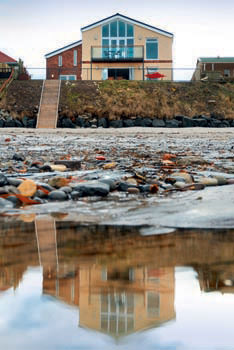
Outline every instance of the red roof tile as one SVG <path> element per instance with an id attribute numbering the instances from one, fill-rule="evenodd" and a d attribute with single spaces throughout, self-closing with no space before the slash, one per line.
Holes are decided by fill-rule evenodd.
<path id="1" fill-rule="evenodd" d="M 0 51 L 0 63 L 17 63 L 17 61 L 9 56 Z"/>

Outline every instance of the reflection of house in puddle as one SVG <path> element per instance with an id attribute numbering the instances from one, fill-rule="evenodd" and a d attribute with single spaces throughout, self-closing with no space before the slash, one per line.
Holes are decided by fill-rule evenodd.
<path id="1" fill-rule="evenodd" d="M 99 266 L 87 267 L 82 266 L 80 270 L 80 325 L 110 334 L 114 336 L 119 336 L 161 325 L 162 323 L 170 320 L 175 317 L 174 304 L 174 268 L 164 268 L 159 269 L 155 268 L 145 267 L 128 268 L 123 270 L 103 268 Z"/>
<path id="2" fill-rule="evenodd" d="M 39 257 L 43 270 L 43 292 L 56 297 L 64 301 L 69 304 L 79 306 L 80 314 L 80 326 L 85 327 L 107 333 L 116 337 L 149 328 L 158 326 L 167 321 L 172 320 L 175 316 L 174 305 L 174 268 L 160 268 L 143 266 L 139 267 L 134 267 L 118 266 L 120 261 L 116 262 L 115 267 L 100 266 L 92 261 L 85 262 L 75 266 L 71 263 L 65 263 L 56 238 L 56 231 L 54 223 L 52 219 L 44 220 L 36 220 L 36 232 L 37 236 Z"/>

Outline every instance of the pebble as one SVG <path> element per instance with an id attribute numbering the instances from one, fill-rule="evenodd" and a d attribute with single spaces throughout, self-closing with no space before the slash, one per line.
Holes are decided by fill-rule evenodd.
<path id="1" fill-rule="evenodd" d="M 67 199 L 67 194 L 63 191 L 59 190 L 55 190 L 51 192 L 50 192 L 48 196 L 49 201 L 50 200 L 59 201 L 63 201 Z"/>
<path id="2" fill-rule="evenodd" d="M 23 181 L 23 180 L 15 178 L 12 178 L 8 177 L 7 180 L 9 184 L 10 185 L 18 187 Z"/>
<path id="3" fill-rule="evenodd" d="M 8 181 L 6 176 L 0 173 L 0 187 L 4 186 L 8 184 Z"/>
<path id="4" fill-rule="evenodd" d="M 16 153 L 14 154 L 12 159 L 18 161 L 24 161 L 25 159 L 24 155 L 21 153 Z"/>
<path id="5" fill-rule="evenodd" d="M 29 179 L 24 181 L 18 186 L 19 193 L 27 197 L 31 197 L 35 194 L 37 190 L 37 186 L 35 182 L 32 180 Z"/>
<path id="6" fill-rule="evenodd" d="M 129 194 L 139 194 L 140 192 L 141 191 L 137 188 L 131 187 L 129 187 L 127 191 Z"/>
<path id="7" fill-rule="evenodd" d="M 171 174 L 171 177 L 176 179 L 176 181 L 181 181 L 179 182 L 183 181 L 187 183 L 188 184 L 193 182 L 193 179 L 191 175 L 187 173 L 179 172 L 180 173 L 175 173 Z"/>
<path id="8" fill-rule="evenodd" d="M 81 197 L 90 196 L 107 196 L 110 190 L 110 186 L 107 184 L 100 182 L 87 182 L 85 183 L 81 183 L 76 185 L 73 189 L 75 191 L 80 192 Z"/>
<path id="9" fill-rule="evenodd" d="M 186 183 L 181 181 L 176 181 L 176 184 L 175 182 L 174 187 L 181 189 L 185 188 L 186 187 Z"/>
<path id="10" fill-rule="evenodd" d="M 200 183 L 205 185 L 208 186 L 217 186 L 218 184 L 218 180 L 215 178 L 201 178 L 200 181 Z"/>
<path id="11" fill-rule="evenodd" d="M 0 198 L 0 208 L 7 208 L 9 209 L 14 207 L 12 206 L 14 206 L 12 202 L 2 198 Z"/>
<path id="12" fill-rule="evenodd" d="M 226 185 L 227 183 L 227 179 L 225 177 L 221 176 L 215 176 L 215 178 L 218 182 L 218 185 Z"/>
<path id="13" fill-rule="evenodd" d="M 68 182 L 68 179 L 63 177 L 54 177 L 48 181 L 49 185 L 56 188 L 60 188 L 66 186 L 67 186 Z"/>
<path id="14" fill-rule="evenodd" d="M 67 167 L 65 165 L 59 164 L 58 165 L 54 164 L 49 164 L 50 168 L 54 171 L 58 171 L 63 172 L 67 170 Z"/>
<path id="15" fill-rule="evenodd" d="M 60 190 L 60 191 L 64 191 L 66 193 L 71 193 L 72 192 L 72 188 L 68 186 L 63 186 L 65 187 L 61 187 Z"/>

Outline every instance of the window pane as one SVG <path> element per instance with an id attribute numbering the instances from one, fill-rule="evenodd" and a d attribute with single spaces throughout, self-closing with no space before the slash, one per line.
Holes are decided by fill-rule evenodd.
<path id="1" fill-rule="evenodd" d="M 102 27 L 102 37 L 109 37 L 109 24 L 105 25 Z"/>
<path id="2" fill-rule="evenodd" d="M 127 24 L 127 36 L 129 37 L 133 37 L 134 36 L 133 31 L 133 25 Z"/>
<path id="3" fill-rule="evenodd" d="M 132 39 L 127 39 L 127 45 L 129 46 L 133 46 L 134 42 L 134 40 Z"/>
<path id="4" fill-rule="evenodd" d="M 108 48 L 109 44 L 109 40 L 107 39 L 103 39 L 102 42 L 102 46 L 106 46 L 105 47 L 107 46 Z"/>
<path id="5" fill-rule="evenodd" d="M 147 42 L 146 45 L 146 58 L 149 59 L 157 59 L 158 57 L 158 43 L 156 42 Z"/>
<path id="6" fill-rule="evenodd" d="M 77 66 L 77 50 L 74 50 L 74 66 Z"/>
<path id="7" fill-rule="evenodd" d="M 117 37 L 117 21 L 113 22 L 111 22 L 110 25 L 110 36 L 113 37 Z"/>
<path id="8" fill-rule="evenodd" d="M 118 22 L 119 26 L 119 37 L 125 37 L 125 23 L 121 21 Z"/>

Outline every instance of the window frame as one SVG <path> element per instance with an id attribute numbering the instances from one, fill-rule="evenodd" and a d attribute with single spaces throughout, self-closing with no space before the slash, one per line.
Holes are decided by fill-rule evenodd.
<path id="1" fill-rule="evenodd" d="M 154 37 L 150 37 L 152 38 L 146 38 L 145 45 L 145 60 L 149 61 L 153 60 L 158 61 L 159 59 L 159 42 L 158 38 Z M 157 42 L 157 58 L 147 58 L 147 44 L 148 40 L 150 42 L 151 39 L 151 43 L 156 42 Z"/>
<path id="2" fill-rule="evenodd" d="M 62 67 L 63 63 L 62 61 L 63 61 L 62 57 L 63 59 L 62 55 L 59 55 L 58 58 L 58 66 L 61 67 Z"/>

